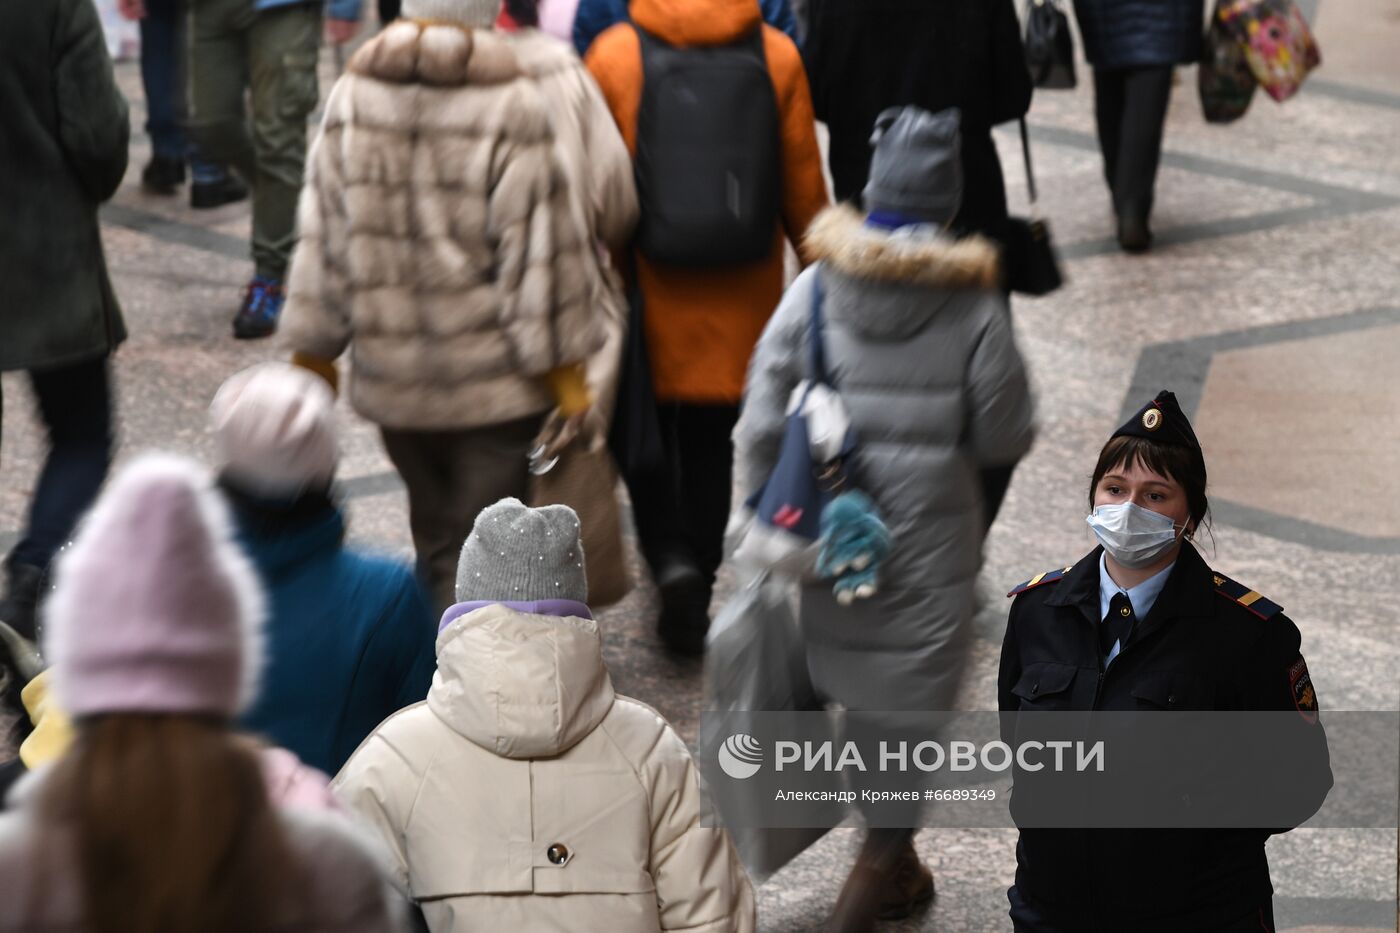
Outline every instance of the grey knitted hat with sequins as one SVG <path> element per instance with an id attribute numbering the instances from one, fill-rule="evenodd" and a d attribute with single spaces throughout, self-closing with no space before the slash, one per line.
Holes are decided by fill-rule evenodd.
<path id="1" fill-rule="evenodd" d="M 585 563 L 578 516 L 571 508 L 560 504 L 531 509 L 515 498 L 506 498 L 481 511 L 460 554 L 456 584 L 456 601 L 527 602 L 556 599 L 587 603 L 588 594 Z"/>

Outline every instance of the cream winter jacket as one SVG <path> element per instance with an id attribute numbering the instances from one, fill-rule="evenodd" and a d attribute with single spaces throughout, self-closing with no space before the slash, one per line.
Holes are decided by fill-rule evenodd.
<path id="1" fill-rule="evenodd" d="M 342 799 L 374 828 L 390 852 L 396 886 L 419 903 L 433 933 L 486 930 L 565 930 L 636 933 L 683 929 L 695 933 L 752 933 L 755 922 L 752 888 L 725 831 L 702 827 L 697 772 L 686 747 L 657 712 L 636 701 L 615 695 L 602 660 L 597 624 L 590 620 L 527 615 L 502 606 L 489 606 L 453 620 L 438 637 L 438 670 L 427 700 L 390 718 L 364 742 L 334 782 Z"/>
<path id="2" fill-rule="evenodd" d="M 299 240 L 280 332 L 288 349 L 332 360 L 350 347 L 353 364 L 349 396 L 358 413 L 383 426 L 406 430 L 452 430 L 500 423 L 545 412 L 554 402 L 542 377 L 556 367 L 584 361 L 601 343 L 602 333 L 589 299 L 590 239 L 574 217 L 567 177 L 557 158 L 549 108 L 505 39 L 488 32 L 406 21 L 393 24 L 361 48 L 330 94 L 320 133 L 311 153 L 299 211 Z"/>

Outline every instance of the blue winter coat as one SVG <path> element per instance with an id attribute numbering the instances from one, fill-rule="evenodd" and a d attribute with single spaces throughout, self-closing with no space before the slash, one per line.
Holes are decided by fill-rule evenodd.
<path id="1" fill-rule="evenodd" d="M 1088 61 L 1096 68 L 1109 69 L 1195 63 L 1201 58 L 1204 27 L 1204 0 L 1075 0 L 1074 6 Z"/>
<path id="2" fill-rule="evenodd" d="M 267 662 L 257 703 L 243 717 L 242 726 L 295 753 L 308 764 L 334 776 L 364 738 L 390 714 L 425 698 L 435 670 L 436 624 L 424 594 L 408 565 L 357 553 L 343 547 L 345 523 L 339 509 L 330 507 L 295 523 L 271 523 L 236 508 L 240 541 L 254 562 L 268 595 Z"/>
<path id="3" fill-rule="evenodd" d="M 628 0 L 580 0 L 573 25 L 573 42 L 580 56 L 584 56 L 596 37 L 614 24 L 629 20 Z M 795 41 L 799 41 L 796 21 L 791 8 L 789 0 L 759 0 L 764 20 L 770 25 L 782 31 Z"/>

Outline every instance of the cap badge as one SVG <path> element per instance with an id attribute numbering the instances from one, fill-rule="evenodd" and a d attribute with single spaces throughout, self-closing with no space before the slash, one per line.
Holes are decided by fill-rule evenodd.
<path id="1" fill-rule="evenodd" d="M 1162 421 L 1162 414 L 1159 408 L 1150 408 L 1142 414 L 1142 421 L 1143 427 L 1150 431 L 1154 431 L 1160 428 Z"/>

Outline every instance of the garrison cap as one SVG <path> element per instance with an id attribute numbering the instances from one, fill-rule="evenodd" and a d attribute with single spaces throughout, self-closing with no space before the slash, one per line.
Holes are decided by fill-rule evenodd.
<path id="1" fill-rule="evenodd" d="M 1154 399 L 1145 405 L 1115 431 L 1112 437 L 1127 436 L 1146 438 L 1164 444 L 1186 447 L 1200 453 L 1201 447 L 1189 421 L 1181 409 L 1174 394 L 1164 389 L 1157 393 Z"/>

